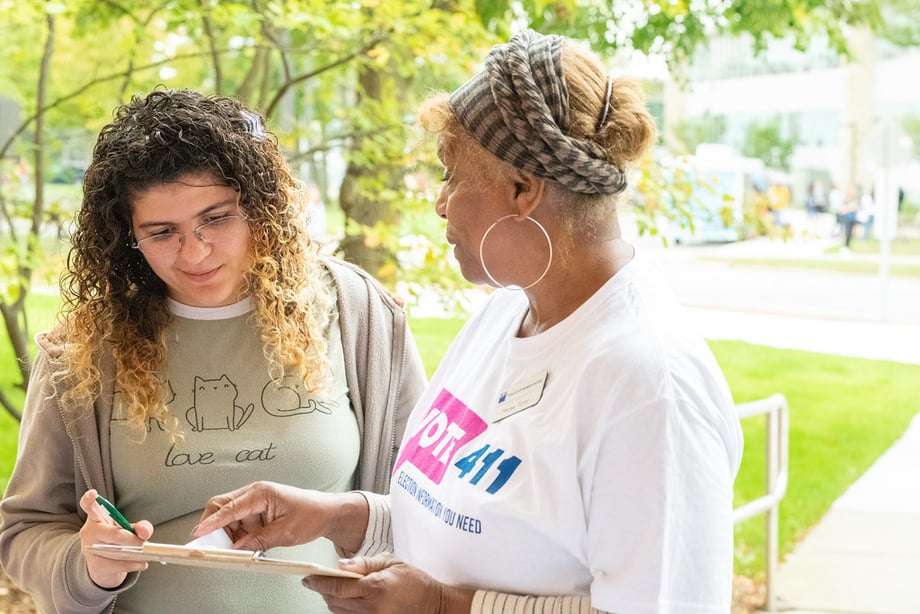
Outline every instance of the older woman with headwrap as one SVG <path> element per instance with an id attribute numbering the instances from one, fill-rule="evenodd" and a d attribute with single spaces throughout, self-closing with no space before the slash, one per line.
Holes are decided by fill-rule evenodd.
<path id="1" fill-rule="evenodd" d="M 742 437 L 727 383 L 706 344 L 687 327 L 679 307 L 621 236 L 615 209 L 626 182 L 626 169 L 655 139 L 655 126 L 636 82 L 608 78 L 595 58 L 564 39 L 526 31 L 490 51 L 482 71 L 452 95 L 428 99 L 420 114 L 426 127 L 439 133 L 439 155 L 447 171 L 435 211 L 447 221 L 446 234 L 466 279 L 498 288 L 458 335 L 411 416 L 396 462 L 391 495 L 314 493 L 263 482 L 211 499 L 196 535 L 228 524 L 238 546 L 259 549 L 327 536 L 352 557 L 339 566 L 366 575 L 359 580 L 313 576 L 304 583 L 322 594 L 334 612 L 729 612 L 731 597 L 732 555 L 732 485 L 740 460 Z"/>

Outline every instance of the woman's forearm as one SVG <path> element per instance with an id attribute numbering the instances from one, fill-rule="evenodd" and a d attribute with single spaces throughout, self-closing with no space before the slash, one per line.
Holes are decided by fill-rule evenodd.
<path id="1" fill-rule="evenodd" d="M 331 510 L 331 521 L 326 536 L 336 547 L 342 553 L 350 555 L 359 551 L 364 543 L 368 525 L 369 511 L 369 502 L 359 490 L 340 494 L 335 509 Z"/>

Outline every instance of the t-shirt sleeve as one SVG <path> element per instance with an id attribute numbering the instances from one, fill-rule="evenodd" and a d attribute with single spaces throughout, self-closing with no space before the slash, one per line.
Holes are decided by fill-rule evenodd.
<path id="1" fill-rule="evenodd" d="M 704 418 L 693 400 L 680 396 L 660 398 L 610 423 L 597 441 L 598 451 L 587 501 L 588 513 L 587 555 L 594 579 L 591 587 L 592 603 L 613 612 L 724 612 L 730 610 L 732 567 L 732 473 L 724 443 L 717 429 Z"/>

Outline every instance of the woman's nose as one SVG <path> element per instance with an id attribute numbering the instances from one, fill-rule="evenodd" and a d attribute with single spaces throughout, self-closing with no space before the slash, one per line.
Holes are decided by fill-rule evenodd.
<path id="1" fill-rule="evenodd" d="M 211 246 L 205 241 L 201 239 L 196 231 L 182 235 L 179 253 L 182 258 L 187 261 L 194 262 L 199 261 L 210 252 Z"/>
<path id="2" fill-rule="evenodd" d="M 447 214 L 447 200 L 448 202 L 446 191 L 443 186 L 440 191 L 437 199 L 435 205 L 435 210 L 437 215 L 442 218 L 446 220 Z"/>

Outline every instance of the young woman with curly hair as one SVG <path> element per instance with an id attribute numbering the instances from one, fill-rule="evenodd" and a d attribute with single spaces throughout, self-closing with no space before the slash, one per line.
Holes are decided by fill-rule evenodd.
<path id="1" fill-rule="evenodd" d="M 118 108 L 113 121 L 102 129 L 84 179 L 84 195 L 62 284 L 64 303 L 60 325 L 41 336 L 27 395 L 17 462 L 1 506 L 0 561 L 8 575 L 46 611 L 257 611 L 270 599 L 272 611 L 327 611 L 321 600 L 292 577 L 146 564 L 104 558 L 86 548 L 95 544 L 139 545 L 156 533 L 158 543 L 186 543 L 208 496 L 262 478 L 325 491 L 367 490 L 387 493 L 394 454 L 409 412 L 426 383 L 404 312 L 368 274 L 341 261 L 322 257 L 308 235 L 304 195 L 261 117 L 234 99 L 161 88 Z M 337 554 L 330 541 L 321 541 L 274 555 L 335 564 Z M 134 521 L 133 532 L 117 526 L 96 500 L 101 493 Z"/>

